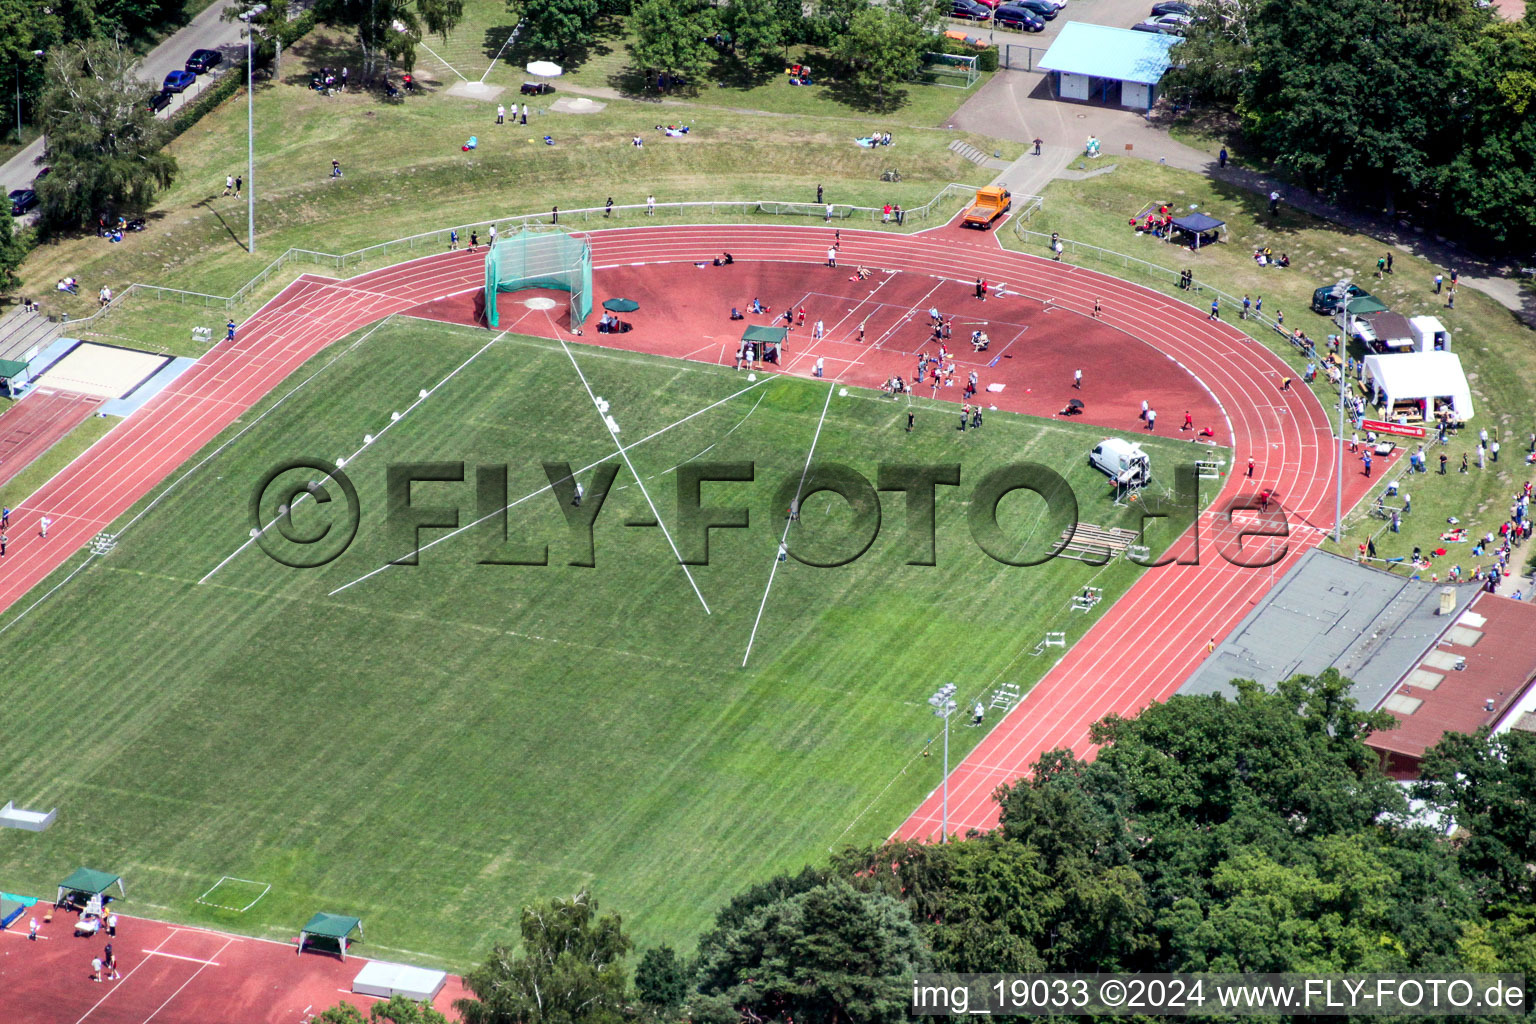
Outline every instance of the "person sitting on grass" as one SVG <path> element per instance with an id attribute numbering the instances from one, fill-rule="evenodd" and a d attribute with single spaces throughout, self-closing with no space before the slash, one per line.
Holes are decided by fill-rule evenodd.
<path id="1" fill-rule="evenodd" d="M 1288 268 L 1290 265 L 1288 254 L 1282 253 L 1277 262 L 1278 266 L 1282 268 Z"/>

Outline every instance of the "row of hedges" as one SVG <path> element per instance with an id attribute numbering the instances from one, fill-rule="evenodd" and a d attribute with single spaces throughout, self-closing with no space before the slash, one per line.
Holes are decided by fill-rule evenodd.
<path id="1" fill-rule="evenodd" d="M 979 49 L 968 44 L 962 40 L 954 39 L 941 34 L 931 38 L 926 49 L 930 52 L 977 57 L 977 69 L 982 72 L 993 72 L 999 69 L 999 55 L 995 46 L 989 46 Z"/>

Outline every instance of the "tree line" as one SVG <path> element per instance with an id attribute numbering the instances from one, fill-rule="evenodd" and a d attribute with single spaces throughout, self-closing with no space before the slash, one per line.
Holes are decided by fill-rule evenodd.
<path id="1" fill-rule="evenodd" d="M 1246 142 L 1301 184 L 1328 193 L 1346 193 L 1429 227 L 1454 231 L 1479 248 L 1530 256 L 1536 243 L 1536 77 L 1536 5 L 1527 5 L 1523 21 L 1506 22 L 1493 9 L 1455 0 L 1195 0 L 1200 18 L 1174 53 L 1179 63 L 1166 83 L 1195 101 L 1224 107 L 1237 113 Z"/>
<path id="2" fill-rule="evenodd" d="M 457 1006 L 467 1024 L 766 1024 L 882 1024 L 905 1019 L 915 971 L 992 972 L 1511 972 L 1536 977 L 1536 809 L 1527 797 L 1536 783 L 1536 738 L 1525 732 L 1449 736 L 1426 757 L 1423 780 L 1408 790 L 1382 774 L 1365 738 L 1393 724 L 1390 715 L 1356 709 L 1346 680 L 1331 671 L 1289 679 L 1272 692 L 1242 681 L 1235 696 L 1175 697 L 1133 719 L 1112 717 L 1095 726 L 1092 739 L 1102 747 L 1092 763 L 1060 750 L 1043 755 L 1028 778 L 1000 791 L 1001 827 L 951 844 L 897 843 L 845 851 L 829 861 L 749 887 L 721 908 L 690 956 L 664 945 L 644 950 L 629 973 L 632 945 L 618 914 L 603 914 L 589 892 L 523 909 L 518 948 L 502 945 L 464 979 L 472 995 Z M 378 1021 L 437 1024 L 410 1007 Z M 364 1020 L 338 1008 L 325 1024 Z"/>
<path id="3" fill-rule="evenodd" d="M 714 72 L 750 86 L 781 75 L 792 46 L 807 45 L 823 49 L 838 67 L 839 78 L 854 90 L 854 99 L 884 107 L 893 88 L 912 77 L 949 7 L 947 0 L 817 0 L 811 6 L 799 0 L 733 0 L 719 5 L 711 0 L 523 0 L 510 0 L 509 7 L 521 17 L 521 40 L 534 51 L 561 60 L 579 59 L 596 38 L 608 15 L 625 14 L 635 37 L 629 50 L 636 70 L 653 82 L 661 76 L 686 91 Z"/>

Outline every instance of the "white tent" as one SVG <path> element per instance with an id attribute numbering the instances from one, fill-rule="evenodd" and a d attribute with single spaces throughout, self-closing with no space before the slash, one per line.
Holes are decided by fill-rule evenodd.
<path id="1" fill-rule="evenodd" d="M 1417 419 L 1432 419 L 1437 406 L 1449 403 L 1458 420 L 1470 420 L 1474 413 L 1469 387 L 1458 356 L 1446 350 L 1395 354 L 1368 355 L 1365 360 L 1366 382 L 1373 381 L 1385 395 L 1386 418 L 1395 419 L 1417 407 Z"/>

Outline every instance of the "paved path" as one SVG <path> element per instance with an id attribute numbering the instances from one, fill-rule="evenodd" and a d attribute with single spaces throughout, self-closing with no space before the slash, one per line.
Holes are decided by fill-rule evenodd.
<path id="1" fill-rule="evenodd" d="M 954 127 L 1028 143 L 1038 136 L 1046 142 L 1042 165 L 1029 174 L 1027 157 L 1001 178 L 1016 192 L 1038 194 L 1050 178 L 1041 179 L 1048 165 L 1060 172 L 1080 153 L 1089 135 L 1100 138 L 1105 159 L 1141 158 L 1196 172 L 1263 196 L 1278 189 L 1287 204 L 1447 268 L 1457 269 L 1464 284 L 1483 292 L 1536 326 L 1536 292 L 1521 289 L 1510 263 L 1485 260 L 1472 255 L 1455 244 L 1386 220 L 1340 207 L 1259 170 L 1232 164 L 1219 169 L 1215 154 L 1183 144 L 1170 136 L 1160 117 L 1149 118 L 1134 111 L 1055 99 L 1049 78 L 1041 72 L 1005 71 L 998 73 L 955 113 L 948 123 Z M 1098 16 L 1105 11 L 1092 9 L 1087 20 L 1115 24 Z"/>
<path id="2" fill-rule="evenodd" d="M 226 54 L 226 68 L 232 52 L 243 47 L 241 23 L 221 21 L 222 12 L 233 4 L 219 1 L 205 9 L 188 24 L 153 49 L 142 61 L 142 75 L 147 82 L 160 83 L 169 72 L 183 67 L 188 56 L 198 48 L 223 49 Z M 41 165 L 46 140 L 39 138 L 0 166 L 0 191 L 30 187 Z M 177 97 L 159 116 L 167 119 L 184 104 L 195 100 L 203 86 L 204 76 L 200 76 L 198 84 Z"/>

